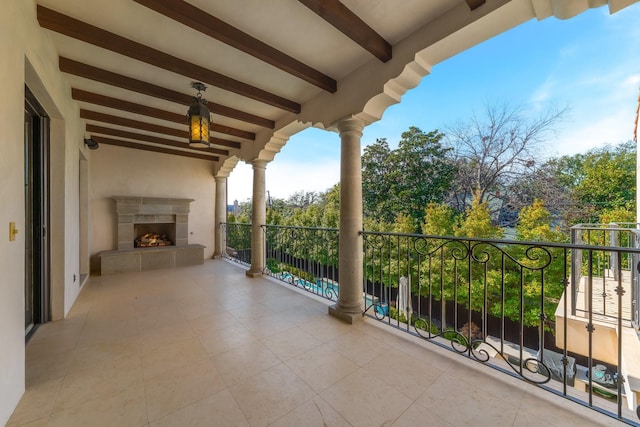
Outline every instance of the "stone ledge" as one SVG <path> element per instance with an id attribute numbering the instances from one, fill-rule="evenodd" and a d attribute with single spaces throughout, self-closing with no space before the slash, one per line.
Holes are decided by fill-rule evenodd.
<path id="1" fill-rule="evenodd" d="M 160 247 L 138 248 L 122 250 L 115 250 L 103 251 L 98 256 L 100 260 L 101 271 L 101 275 L 105 275 L 129 272 L 136 272 L 167 268 L 171 268 L 203 264 L 204 262 L 204 250 L 205 246 L 197 244 L 182 246 L 170 246 Z"/>

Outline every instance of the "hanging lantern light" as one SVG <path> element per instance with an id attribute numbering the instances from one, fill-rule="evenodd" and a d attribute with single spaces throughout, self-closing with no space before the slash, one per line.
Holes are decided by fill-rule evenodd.
<path id="1" fill-rule="evenodd" d="M 188 121 L 190 129 L 189 143 L 190 147 L 199 148 L 209 148 L 209 138 L 210 116 L 210 112 L 206 105 L 208 100 L 202 98 L 201 92 L 206 90 L 206 86 L 202 83 L 198 82 L 193 82 L 192 87 L 198 91 L 197 96 L 193 97 L 193 102 L 188 111 Z"/>

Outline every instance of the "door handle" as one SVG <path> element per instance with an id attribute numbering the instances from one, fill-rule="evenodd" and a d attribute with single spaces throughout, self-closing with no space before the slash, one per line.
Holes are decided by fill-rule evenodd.
<path id="1" fill-rule="evenodd" d="M 17 228 L 16 227 L 15 222 L 10 222 L 9 225 L 9 241 L 15 241 L 15 237 L 18 232 L 19 232 Z"/>

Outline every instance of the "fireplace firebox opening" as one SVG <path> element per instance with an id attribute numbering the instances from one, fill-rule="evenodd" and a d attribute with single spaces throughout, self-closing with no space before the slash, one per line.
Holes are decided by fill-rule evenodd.
<path id="1" fill-rule="evenodd" d="M 175 223 L 155 223 L 151 224 L 134 224 L 134 247 L 137 248 L 167 246 L 171 246 L 175 244 Z"/>

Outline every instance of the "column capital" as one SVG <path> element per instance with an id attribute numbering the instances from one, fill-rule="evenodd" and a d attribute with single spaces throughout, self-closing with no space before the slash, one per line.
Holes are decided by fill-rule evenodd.
<path id="1" fill-rule="evenodd" d="M 337 127 L 341 135 L 348 133 L 354 133 L 360 136 L 362 135 L 362 132 L 365 126 L 365 122 L 357 117 L 349 117 L 340 120 L 337 124 Z"/>
<path id="2" fill-rule="evenodd" d="M 249 163 L 251 163 L 253 167 L 253 169 L 266 169 L 266 166 L 269 162 L 266 160 L 260 159 L 258 158 L 253 160 Z"/>
<path id="3" fill-rule="evenodd" d="M 228 177 L 222 176 L 215 176 L 215 182 L 218 183 L 222 183 L 226 182 L 227 178 Z"/>

